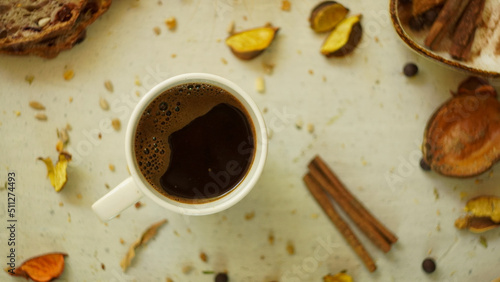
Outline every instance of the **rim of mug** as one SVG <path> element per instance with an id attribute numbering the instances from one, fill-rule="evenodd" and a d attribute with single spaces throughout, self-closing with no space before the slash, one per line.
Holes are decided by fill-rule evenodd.
<path id="1" fill-rule="evenodd" d="M 148 91 L 135 107 L 132 113 L 127 126 L 125 145 L 126 157 L 130 172 L 135 183 L 145 195 L 161 206 L 167 209 L 181 214 L 190 215 L 206 215 L 216 213 L 229 208 L 241 200 L 252 190 L 262 173 L 267 155 L 267 147 L 268 143 L 266 126 L 262 115 L 259 109 L 253 100 L 244 90 L 234 83 L 227 79 L 216 75 L 205 73 L 187 73 L 172 77 L 158 84 Z M 219 198 L 203 203 L 196 203 L 192 204 L 179 202 L 172 199 L 156 191 L 148 182 L 139 170 L 135 156 L 134 142 L 137 125 L 143 113 L 152 101 L 166 90 L 179 85 L 197 81 L 197 83 L 205 83 L 214 85 L 227 91 L 241 102 L 249 114 L 255 130 L 255 140 L 254 144 L 255 148 L 254 159 L 243 180 L 234 188 L 229 193 L 225 194 Z"/>

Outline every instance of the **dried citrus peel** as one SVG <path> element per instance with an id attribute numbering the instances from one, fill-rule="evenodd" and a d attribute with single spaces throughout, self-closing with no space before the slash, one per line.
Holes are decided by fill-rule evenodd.
<path id="1" fill-rule="evenodd" d="M 311 29 L 318 33 L 326 32 L 332 29 L 345 18 L 349 10 L 341 4 L 334 1 L 324 1 L 316 6 L 311 12 L 309 20 Z"/>
<path id="2" fill-rule="evenodd" d="M 343 56 L 353 51 L 359 42 L 361 38 L 362 30 L 360 22 L 361 18 L 361 15 L 356 15 L 345 19 L 340 22 L 329 35 L 321 48 L 321 53 L 327 57 L 334 56 Z"/>
<path id="3" fill-rule="evenodd" d="M 237 57 L 244 60 L 249 60 L 254 58 L 260 54 L 266 49 L 267 49 L 274 40 L 275 36 L 279 29 L 271 26 L 266 26 L 248 30 L 233 34 L 226 39 L 226 44 Z"/>
<path id="4" fill-rule="evenodd" d="M 60 276 L 64 269 L 65 263 L 64 258 L 68 254 L 60 253 L 51 253 L 32 258 L 28 260 L 23 263 L 18 267 L 14 269 L 5 269 L 10 275 L 23 277 L 32 279 L 33 281 L 40 282 L 45 282 L 50 281 Z"/>
<path id="5" fill-rule="evenodd" d="M 424 134 L 424 140 L 422 148 L 424 161 L 430 166 L 432 170 L 446 176 L 457 177 L 472 177 L 485 172 L 500 160 L 500 115 L 500 103 L 497 99 L 495 89 L 479 78 L 471 77 L 461 83 L 456 94 L 437 109 L 428 122 Z"/>
<path id="6" fill-rule="evenodd" d="M 468 201 L 465 207 L 465 211 L 472 213 L 476 217 L 489 217 L 493 222 L 500 223 L 500 198 L 493 196 L 479 196 Z"/>
<path id="7" fill-rule="evenodd" d="M 54 166 L 50 157 L 44 158 L 40 157 L 38 159 L 44 162 L 47 168 L 47 174 L 50 180 L 51 184 L 55 189 L 56 192 L 60 192 L 65 185 L 67 181 L 67 169 L 68 163 L 71 159 L 71 155 L 66 152 L 60 152 L 57 163 Z"/>
<path id="8" fill-rule="evenodd" d="M 459 229 L 467 229 L 472 232 L 479 233 L 487 231 L 495 228 L 500 227 L 500 198 L 493 196 L 479 196 L 468 201 L 464 209 L 469 214 L 455 221 L 455 227 Z"/>
<path id="9" fill-rule="evenodd" d="M 458 229 L 466 229 L 474 233 L 481 233 L 489 230 L 494 229 L 500 226 L 500 223 L 496 223 L 491 220 L 490 218 L 486 217 L 476 217 L 468 215 L 469 216 L 461 217 L 463 218 L 458 218 L 455 222 L 455 227 Z"/>
<path id="10" fill-rule="evenodd" d="M 126 271 L 131 264 L 133 259 L 136 255 L 135 250 L 141 246 L 144 245 L 156 235 L 158 228 L 167 222 L 166 218 L 152 225 L 146 230 L 144 232 L 139 239 L 136 240 L 130 247 L 127 253 L 123 259 L 121 260 L 120 265 L 125 273 L 125 271 Z"/>

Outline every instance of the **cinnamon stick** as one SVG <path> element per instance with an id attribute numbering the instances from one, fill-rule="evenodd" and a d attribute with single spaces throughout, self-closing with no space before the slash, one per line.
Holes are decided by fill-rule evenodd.
<path id="1" fill-rule="evenodd" d="M 424 44 L 432 50 L 436 50 L 438 48 L 441 41 L 444 37 L 454 29 L 457 22 L 467 5 L 469 4 L 470 0 L 447 0 L 437 18 L 433 24 L 426 38 Z"/>
<path id="2" fill-rule="evenodd" d="M 466 60 L 470 58 L 470 53 L 475 34 L 476 29 L 480 22 L 483 9 L 485 4 L 485 0 L 471 0 L 467 6 L 465 11 L 459 21 L 452 37 L 452 45 L 449 52 L 452 57 L 459 60 Z"/>
<path id="3" fill-rule="evenodd" d="M 377 229 L 365 218 L 363 216 L 357 209 L 349 203 L 348 199 L 341 195 L 341 193 L 334 187 L 329 182 L 326 178 L 319 170 L 316 166 L 311 163 L 309 166 L 311 176 L 318 182 L 321 186 L 339 205 L 345 212 L 357 225 L 364 234 L 378 247 L 384 252 L 388 252 L 391 248 L 390 244 L 385 237 L 381 235 Z"/>
<path id="4" fill-rule="evenodd" d="M 349 203 L 353 207 L 385 237 L 388 242 L 393 243 L 397 242 L 398 238 L 390 231 L 378 220 L 360 203 L 358 199 L 353 196 L 349 191 L 342 183 L 335 174 L 318 155 L 309 163 L 309 168 L 316 166 L 327 179 L 330 183 Z"/>
<path id="5" fill-rule="evenodd" d="M 376 269 L 375 263 L 367 251 L 353 232 L 348 225 L 340 216 L 336 211 L 334 207 L 330 201 L 325 191 L 321 188 L 319 184 L 311 175 L 312 174 L 307 174 L 303 179 L 307 187 L 313 196 L 328 216 L 345 239 L 356 253 L 361 259 L 367 268 L 370 272 L 374 272 Z"/>

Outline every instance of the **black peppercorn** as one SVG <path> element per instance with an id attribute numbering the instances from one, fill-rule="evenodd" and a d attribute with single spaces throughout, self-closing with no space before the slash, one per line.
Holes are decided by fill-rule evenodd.
<path id="1" fill-rule="evenodd" d="M 215 277 L 215 282 L 228 282 L 229 280 L 228 275 L 225 273 L 218 273 Z"/>
<path id="2" fill-rule="evenodd" d="M 436 270 L 436 266 L 435 261 L 431 258 L 426 258 L 422 263 L 422 267 L 425 272 L 428 273 L 432 273 Z"/>
<path id="3" fill-rule="evenodd" d="M 412 77 L 416 75 L 418 72 L 418 66 L 413 63 L 408 63 L 404 66 L 403 71 L 404 75 L 408 77 Z"/>

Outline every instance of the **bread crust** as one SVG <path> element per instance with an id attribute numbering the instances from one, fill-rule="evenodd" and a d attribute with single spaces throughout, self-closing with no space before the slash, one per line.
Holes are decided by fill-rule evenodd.
<path id="1" fill-rule="evenodd" d="M 39 42 L 31 44 L 19 44 L 5 48 L 0 49 L 0 53 L 12 55 L 35 55 L 46 58 L 54 58 L 62 51 L 70 49 L 77 44 L 84 40 L 86 33 L 86 28 L 109 9 L 112 0 L 90 0 L 82 10 L 82 12 L 79 16 L 74 26 L 65 34 L 59 36 L 48 38 Z"/>
<path id="2" fill-rule="evenodd" d="M 73 27 L 82 9 L 88 0 L 18 0 L 16 1 L 10 1 L 0 4 L 0 48 L 21 44 L 36 42 L 51 37 L 66 33 Z"/>

